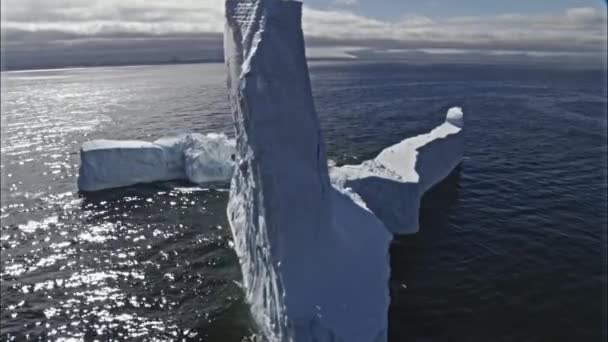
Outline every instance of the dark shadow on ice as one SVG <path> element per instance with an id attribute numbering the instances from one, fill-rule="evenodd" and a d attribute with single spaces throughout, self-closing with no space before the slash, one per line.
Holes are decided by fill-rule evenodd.
<path id="1" fill-rule="evenodd" d="M 366 205 L 384 224 L 391 232 L 407 230 L 414 233 L 418 223 L 418 205 L 419 201 L 418 190 L 419 187 L 417 183 L 405 183 L 381 177 L 373 177 L 361 178 L 350 181 L 348 185 L 353 188 L 358 195 L 364 200 Z M 385 200 L 388 198 L 392 199 L 390 203 Z"/>
<path id="2" fill-rule="evenodd" d="M 373 176 L 349 180 L 347 184 L 363 199 L 367 206 L 386 226 L 392 233 L 407 234 L 419 232 L 419 216 L 423 194 L 450 175 L 458 164 L 462 153 L 462 133 L 459 133 L 436 138 L 414 150 L 400 149 L 400 144 L 394 145 L 399 153 L 416 154 L 415 171 L 419 178 L 417 182 L 404 181 L 398 178 L 392 178 Z"/>
<path id="3" fill-rule="evenodd" d="M 437 138 L 420 147 L 416 150 L 417 156 L 415 169 L 420 178 L 418 183 L 420 188 L 420 193 L 426 195 L 435 187 L 441 183 L 446 182 L 448 177 L 458 172 L 464 148 L 464 140 L 463 131 L 440 138 Z"/>

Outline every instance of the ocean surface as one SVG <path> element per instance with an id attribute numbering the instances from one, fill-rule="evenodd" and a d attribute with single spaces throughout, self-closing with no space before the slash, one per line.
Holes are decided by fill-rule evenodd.
<path id="1" fill-rule="evenodd" d="M 397 238 L 391 248 L 391 305 L 389 315 L 390 341 L 603 341 L 606 337 L 607 128 L 605 71 L 566 71 L 487 66 L 409 66 L 405 64 L 327 62 L 310 64 L 315 98 L 331 159 L 347 164 L 372 157 L 382 149 L 405 138 L 426 132 L 442 122 L 449 106 L 462 106 L 465 113 L 466 158 L 452 175 L 424 197 L 420 234 Z M 177 340 L 222 342 L 253 341 L 256 336 L 239 285 L 241 277 L 225 215 L 228 186 L 213 189 L 177 182 L 142 185 L 85 195 L 76 191 L 80 143 L 94 138 L 151 140 L 184 131 L 233 133 L 228 107 L 223 64 L 200 64 L 53 70 L 2 73 L 1 295 L 0 338 L 4 341 L 83 341 L 103 340 L 162 341 Z"/>

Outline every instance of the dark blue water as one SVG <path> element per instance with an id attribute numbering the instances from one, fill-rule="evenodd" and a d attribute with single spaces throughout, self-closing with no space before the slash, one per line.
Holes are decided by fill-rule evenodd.
<path id="1" fill-rule="evenodd" d="M 606 337 L 606 321 L 607 129 L 605 71 L 565 71 L 473 66 L 409 66 L 402 64 L 316 63 L 311 66 L 311 77 L 330 157 L 343 164 L 371 157 L 385 147 L 412 135 L 423 133 L 442 122 L 447 108 L 459 105 L 465 110 L 466 158 L 456 172 L 424 197 L 419 235 L 397 238 L 391 249 L 391 305 L 389 316 L 391 341 L 603 341 Z M 231 131 L 222 65 L 195 65 L 77 69 L 2 74 L 1 320 L 0 333 L 3 340 L 157 340 L 248 341 L 254 333 L 238 284 L 240 274 L 225 217 L 226 189 L 210 190 L 179 183 L 145 185 L 84 196 L 77 193 L 78 146 L 84 141 L 98 137 L 149 139 L 180 131 Z"/>

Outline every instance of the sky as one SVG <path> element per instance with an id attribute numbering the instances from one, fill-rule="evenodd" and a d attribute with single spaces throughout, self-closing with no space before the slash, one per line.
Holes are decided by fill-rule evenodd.
<path id="1" fill-rule="evenodd" d="M 523 57 L 542 60 L 568 59 L 572 63 L 589 63 L 602 60 L 606 53 L 606 2 L 599 0 L 512 0 L 504 1 L 470 0 L 304 0 L 303 26 L 310 58 L 344 58 L 413 59 L 431 55 L 445 60 L 476 59 L 496 60 Z M 222 60 L 223 0 L 2 0 L 2 43 L 3 63 L 13 68 L 37 66 L 150 62 L 168 60 Z"/>

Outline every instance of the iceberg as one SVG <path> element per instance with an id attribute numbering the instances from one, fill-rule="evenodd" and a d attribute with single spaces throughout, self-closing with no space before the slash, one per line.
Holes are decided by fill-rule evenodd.
<path id="1" fill-rule="evenodd" d="M 173 180 L 186 180 L 196 183 L 217 182 L 228 181 L 232 175 L 233 169 L 233 163 L 232 158 L 235 152 L 235 141 L 227 138 L 224 134 L 209 134 L 205 135 L 193 133 L 170 137 L 162 138 L 153 142 L 140 141 L 102 140 L 95 140 L 83 143 L 80 150 L 81 165 L 79 170 L 78 187 L 80 191 L 88 192 L 128 186 L 140 183 L 148 183 Z"/>
<path id="2" fill-rule="evenodd" d="M 226 22 L 224 36 L 225 61 L 227 68 L 230 106 L 234 120 L 236 139 L 232 140 L 221 134 L 192 134 L 162 138 L 153 142 L 97 140 L 83 144 L 81 151 L 82 160 L 78 185 L 83 192 L 142 183 L 180 179 L 198 183 L 231 180 L 227 214 L 243 278 L 243 289 L 254 320 L 264 338 L 271 342 L 383 342 L 387 340 L 390 272 L 389 247 L 394 235 L 418 232 L 418 214 L 422 195 L 448 175 L 462 160 L 464 140 L 464 122 L 462 110 L 457 107 L 450 108 L 443 123 L 429 132 L 402 141 L 381 151 L 375 158 L 356 165 L 336 166 L 326 158 L 325 146 L 313 100 L 306 60 L 301 22 L 302 6 L 300 2 L 276 0 L 225 0 Z"/>

